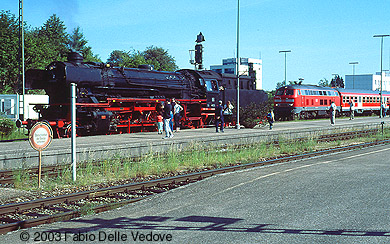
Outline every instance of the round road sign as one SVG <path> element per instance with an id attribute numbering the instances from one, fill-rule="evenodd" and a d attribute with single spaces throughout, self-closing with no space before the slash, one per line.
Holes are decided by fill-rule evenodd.
<path id="1" fill-rule="evenodd" d="M 37 122 L 32 128 L 29 135 L 29 140 L 30 144 L 35 150 L 40 151 L 41 151 L 47 148 L 50 144 L 52 140 L 53 136 L 53 132 L 49 124 L 45 122 Z"/>

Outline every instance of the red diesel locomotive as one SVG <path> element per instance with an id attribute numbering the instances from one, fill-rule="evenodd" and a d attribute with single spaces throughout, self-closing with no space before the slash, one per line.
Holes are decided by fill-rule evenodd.
<path id="1" fill-rule="evenodd" d="M 360 114 L 372 114 L 374 113 L 379 115 L 380 111 L 380 96 L 379 91 L 364 90 L 322 87 L 314 85 L 288 85 L 277 89 L 274 98 L 274 109 L 275 117 L 282 120 L 295 119 L 306 119 L 324 116 L 328 114 L 329 107 L 332 101 L 336 103 L 336 116 L 345 115 L 349 115 L 350 111 L 349 103 L 351 100 L 354 104 L 355 113 Z M 383 92 L 383 102 L 386 108 L 390 105 L 390 92 Z"/>

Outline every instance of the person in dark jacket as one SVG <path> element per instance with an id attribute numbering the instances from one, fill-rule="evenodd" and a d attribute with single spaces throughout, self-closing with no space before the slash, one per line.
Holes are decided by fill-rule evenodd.
<path id="1" fill-rule="evenodd" d="M 171 116 L 172 111 L 172 107 L 170 101 L 171 100 L 167 98 L 165 103 L 164 106 L 163 111 L 164 127 L 166 136 L 162 139 L 172 138 L 173 137 L 173 133 L 170 126 Z"/>
<path id="2" fill-rule="evenodd" d="M 216 106 L 215 111 L 215 115 L 216 131 L 218 134 L 218 127 L 220 127 L 220 131 L 223 132 L 224 132 L 224 119 L 223 112 L 222 101 L 219 101 L 219 104 Z"/>

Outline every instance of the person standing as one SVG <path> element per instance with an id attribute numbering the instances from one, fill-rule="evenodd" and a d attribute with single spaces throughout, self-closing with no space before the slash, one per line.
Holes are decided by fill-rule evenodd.
<path id="1" fill-rule="evenodd" d="M 171 138 L 173 137 L 173 133 L 170 126 L 171 117 L 172 111 L 172 107 L 170 101 L 171 100 L 167 98 L 165 104 L 164 103 L 163 114 L 164 124 L 165 134 L 166 134 L 164 138 L 163 139 Z"/>
<path id="2" fill-rule="evenodd" d="M 171 112 L 171 116 L 170 125 L 169 123 L 172 133 L 174 130 L 174 108 L 176 104 L 176 102 L 175 98 L 172 98 L 171 101 L 171 106 L 172 110 Z"/>
<path id="3" fill-rule="evenodd" d="M 271 109 L 267 115 L 267 117 L 266 115 L 269 125 L 269 129 L 272 130 L 273 124 L 275 120 L 273 110 Z"/>
<path id="4" fill-rule="evenodd" d="M 329 109 L 330 113 L 330 115 L 331 125 L 334 126 L 335 124 L 336 108 L 336 106 L 333 100 L 332 102 Z"/>
<path id="5" fill-rule="evenodd" d="M 163 117 L 161 112 L 159 112 L 157 116 L 157 124 L 158 134 L 162 134 L 163 132 Z"/>
<path id="6" fill-rule="evenodd" d="M 350 109 L 350 120 L 353 120 L 354 118 L 354 112 L 355 108 L 354 110 L 354 105 L 352 100 L 351 99 L 349 103 Z"/>
<path id="7" fill-rule="evenodd" d="M 232 117 L 234 106 L 232 105 L 230 101 L 228 101 L 224 108 L 223 115 L 224 113 L 224 121 L 225 121 L 227 126 L 229 126 L 232 121 Z"/>
<path id="8" fill-rule="evenodd" d="M 183 111 L 183 107 L 181 106 L 179 101 L 176 101 L 176 104 L 174 106 L 174 120 L 175 124 L 176 132 L 179 132 L 180 131 L 180 127 L 181 111 Z"/>
<path id="9" fill-rule="evenodd" d="M 222 101 L 220 100 L 218 105 L 216 106 L 215 111 L 215 120 L 216 130 L 217 134 L 219 132 L 218 129 L 220 126 L 220 131 L 223 132 L 224 132 L 224 121 L 223 112 Z"/>
<path id="10" fill-rule="evenodd" d="M 386 112 L 386 107 L 385 103 L 382 103 L 381 107 L 382 105 L 382 117 L 385 118 L 386 116 L 387 110 Z"/>

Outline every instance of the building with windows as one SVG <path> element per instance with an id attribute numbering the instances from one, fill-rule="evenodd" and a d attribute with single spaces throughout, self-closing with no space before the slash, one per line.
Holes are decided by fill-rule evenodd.
<path id="1" fill-rule="evenodd" d="M 262 60 L 258 59 L 248 58 L 240 58 L 240 65 L 239 70 L 241 75 L 251 76 L 255 78 L 255 86 L 257 90 L 261 90 L 262 88 Z M 212 70 L 218 73 L 221 73 L 236 74 L 236 67 L 237 69 L 236 62 L 237 58 L 229 58 L 227 59 L 223 59 L 222 61 L 222 65 L 212 65 L 210 66 L 210 70 Z"/>
<path id="2" fill-rule="evenodd" d="M 351 75 L 346 75 L 345 78 L 345 88 L 350 89 L 357 89 L 376 90 L 380 90 L 381 77 L 380 72 L 375 73 L 377 74 L 373 74 Z M 390 72 L 388 71 L 387 71 L 382 73 L 382 90 L 385 91 L 390 91 Z"/>
<path id="3" fill-rule="evenodd" d="M 34 109 L 34 105 L 48 105 L 49 101 L 49 97 L 46 95 L 38 95 L 26 94 L 25 99 L 24 110 L 23 107 L 23 96 L 16 94 L 0 94 L 0 117 L 4 117 L 9 118 L 15 120 L 19 118 L 21 113 L 22 115 L 25 110 L 24 119 L 38 119 L 39 115 Z"/>

